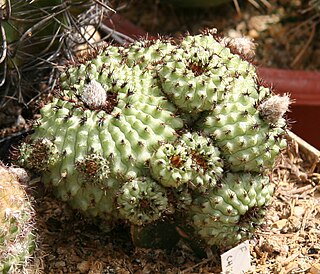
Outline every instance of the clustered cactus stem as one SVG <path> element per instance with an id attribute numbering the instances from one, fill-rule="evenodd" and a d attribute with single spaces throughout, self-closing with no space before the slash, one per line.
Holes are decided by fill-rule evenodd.
<path id="1" fill-rule="evenodd" d="M 185 227 L 209 246 L 229 247 L 249 237 L 260 222 L 271 199 L 273 188 L 267 173 L 272 169 L 279 154 L 286 146 L 284 136 L 286 128 L 285 114 L 291 101 L 288 96 L 275 95 L 270 88 L 263 86 L 256 73 L 255 67 L 241 56 L 241 52 L 248 53 L 241 42 L 242 50 L 234 51 L 235 43 L 227 42 L 217 35 L 214 30 L 208 30 L 196 36 L 188 35 L 176 41 L 166 39 L 142 40 L 123 46 L 106 45 L 87 60 L 66 67 L 60 78 L 60 84 L 53 100 L 41 109 L 41 118 L 35 123 L 34 132 L 20 148 L 19 162 L 29 168 L 41 173 L 43 182 L 54 189 L 57 196 L 88 215 L 102 218 L 111 228 L 121 221 L 133 226 L 132 232 L 142 233 L 158 227 L 157 222 L 179 223 L 179 227 Z M 134 241 L 150 237 L 133 235 Z"/>

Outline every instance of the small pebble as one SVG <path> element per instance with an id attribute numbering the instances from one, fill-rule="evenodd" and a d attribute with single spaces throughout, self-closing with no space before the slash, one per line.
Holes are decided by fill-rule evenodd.
<path id="1" fill-rule="evenodd" d="M 77 266 L 78 270 L 82 273 L 86 273 L 90 270 L 91 264 L 89 261 L 82 261 L 81 263 L 77 264 Z"/>
<path id="2" fill-rule="evenodd" d="M 61 267 L 65 267 L 66 265 L 65 261 L 59 261 L 55 263 L 55 267 L 59 267 L 60 268 Z"/>

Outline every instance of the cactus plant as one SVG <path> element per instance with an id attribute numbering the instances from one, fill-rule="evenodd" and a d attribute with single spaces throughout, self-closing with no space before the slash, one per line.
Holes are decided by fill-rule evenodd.
<path id="1" fill-rule="evenodd" d="M 148 231 L 164 226 L 158 222 L 178 223 L 180 227 L 186 227 L 210 246 L 216 245 L 222 247 L 231 246 L 251 235 L 255 227 L 262 220 L 264 209 L 270 201 L 273 189 L 266 173 L 272 169 L 277 157 L 286 144 L 284 138 L 286 123 L 284 116 L 290 102 L 289 96 L 274 95 L 271 89 L 262 86 L 253 65 L 232 51 L 218 35 L 212 29 L 195 36 L 188 35 L 178 41 L 162 39 L 135 42 L 125 46 L 107 45 L 85 61 L 67 67 L 61 75 L 55 98 L 41 109 L 41 118 L 34 124 L 34 133 L 21 146 L 18 161 L 25 166 L 41 173 L 43 182 L 54 189 L 57 196 L 88 215 L 97 216 L 107 221 L 110 230 L 115 223 L 123 221 L 135 227 L 132 233 L 143 233 L 133 236 L 135 244 L 140 239 L 149 239 L 143 230 Z"/>
<path id="2" fill-rule="evenodd" d="M 9 98 L 25 104 L 36 96 L 34 89 L 39 90 L 38 84 L 43 81 L 43 77 L 49 75 L 49 72 L 55 68 L 54 64 L 60 64 L 63 59 L 67 59 L 72 60 L 78 49 L 78 45 L 88 45 L 97 42 L 91 39 L 97 32 L 102 16 L 106 15 L 111 9 L 107 8 L 107 1 L 93 1 L 75 0 L 69 1 L 55 0 L 49 1 L 39 0 L 31 1 L 15 0 L 7 1 L 3 0 L 0 5 L 1 17 L 1 34 L 0 39 L 1 47 L 0 70 L 0 108 L 8 102 Z M 55 81 L 51 81 L 49 86 L 52 87 Z"/>
<path id="3" fill-rule="evenodd" d="M 28 199 L 25 190 L 18 180 L 17 176 L 4 166 L 0 165 L 0 273 L 22 273 L 30 257 L 35 246 L 35 237 L 33 233 L 33 216 L 34 212 Z"/>

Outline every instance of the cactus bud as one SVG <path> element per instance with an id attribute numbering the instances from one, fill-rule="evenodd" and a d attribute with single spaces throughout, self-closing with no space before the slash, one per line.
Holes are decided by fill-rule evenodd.
<path id="1" fill-rule="evenodd" d="M 258 106 L 258 110 L 262 118 L 266 121 L 271 124 L 276 125 L 283 116 L 288 110 L 291 102 L 290 98 L 286 93 L 282 96 L 278 95 L 274 95 L 264 101 Z"/>

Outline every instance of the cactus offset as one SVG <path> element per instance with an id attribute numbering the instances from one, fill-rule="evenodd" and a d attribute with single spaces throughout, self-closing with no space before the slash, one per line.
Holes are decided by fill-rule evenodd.
<path id="1" fill-rule="evenodd" d="M 222 177 L 223 167 L 223 162 L 220 157 L 220 152 L 213 144 L 211 140 L 196 133 L 186 133 L 179 138 L 177 142 L 161 145 L 153 155 L 150 160 L 151 174 L 159 183 L 167 187 L 179 187 L 180 185 L 187 184 L 191 185 L 199 191 L 205 191 L 215 186 L 217 180 L 218 180 Z"/>
<path id="2" fill-rule="evenodd" d="M 288 96 L 281 99 L 268 88 L 261 86 L 253 65 L 232 52 L 212 30 L 196 36 L 187 36 L 179 41 L 165 40 L 141 41 L 118 47 L 111 45 L 97 51 L 96 56 L 77 65 L 71 65 L 62 73 L 57 96 L 41 109 L 41 117 L 35 124 L 35 131 L 20 149 L 20 163 L 41 172 L 43 183 L 54 188 L 56 195 L 91 216 L 99 216 L 111 225 L 122 220 L 138 228 L 131 230 L 143 234 L 143 226 L 148 231 L 163 226 L 156 222 L 177 222 L 190 228 L 210 245 L 231 246 L 249 236 L 255 223 L 259 223 L 263 215 L 263 210 L 270 200 L 273 190 L 270 182 L 264 174 L 272 168 L 279 153 L 286 145 L 283 137 L 286 126 L 284 115 L 290 102 Z M 136 242 L 146 236 L 132 235 Z M 42 160 L 40 169 L 33 159 Z M 42 153 L 41 146 L 47 146 L 46 153 Z M 232 234 L 226 242 L 226 234 Z"/>
<path id="3" fill-rule="evenodd" d="M 33 216 L 34 212 L 24 190 L 23 186 L 19 183 L 16 175 L 9 171 L 9 169 L 1 165 L 0 166 L 0 273 L 22 273 L 23 269 L 27 264 L 35 245 L 35 238 L 32 232 L 34 223 Z"/>
<path id="4" fill-rule="evenodd" d="M 191 207 L 190 213 L 193 222 L 192 225 L 197 231 L 206 241 L 209 245 L 228 246 L 248 237 L 250 233 L 254 230 L 254 225 L 259 224 L 259 219 L 264 214 L 263 210 L 270 202 L 273 191 L 273 187 L 269 182 L 268 176 L 254 175 L 246 173 L 227 173 L 222 180 L 220 185 L 205 195 L 197 197 Z"/>
<path id="5" fill-rule="evenodd" d="M 121 187 L 117 200 L 119 207 L 119 212 L 124 219 L 128 219 L 131 223 L 139 225 L 146 224 L 150 223 L 160 218 L 162 213 L 167 209 L 168 201 L 165 189 L 158 184 L 150 178 L 137 178 L 137 179 L 127 182 Z"/>

